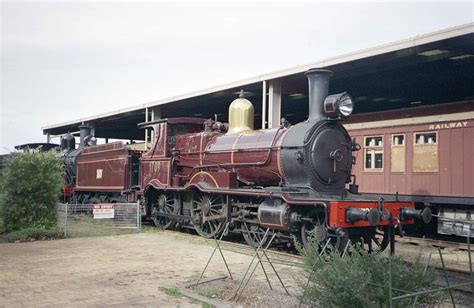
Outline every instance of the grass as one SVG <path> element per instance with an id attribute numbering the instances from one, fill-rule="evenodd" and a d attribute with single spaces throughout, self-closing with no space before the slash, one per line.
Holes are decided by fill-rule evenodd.
<path id="1" fill-rule="evenodd" d="M 201 295 L 211 299 L 217 298 L 217 294 L 208 289 L 205 289 L 201 291 L 200 290 L 199 295 Z"/>
<path id="2" fill-rule="evenodd" d="M 141 232 L 146 233 L 157 233 L 162 230 L 160 230 L 160 229 L 154 226 L 150 226 L 142 225 Z"/>
<path id="3" fill-rule="evenodd" d="M 95 220 L 90 216 L 80 214 L 82 215 L 75 215 L 74 217 L 70 217 L 67 222 L 67 237 L 85 237 L 100 236 L 119 235 L 136 233 L 137 230 L 134 228 L 122 228 L 113 221 L 107 220 Z"/>
<path id="4" fill-rule="evenodd" d="M 191 282 L 196 281 L 200 278 L 201 274 L 202 273 L 198 272 L 194 274 L 187 279 L 186 282 Z M 205 274 L 202 278 L 202 279 L 206 279 L 207 277 Z"/>
<path id="5" fill-rule="evenodd" d="M 7 234 L 7 238 L 9 242 L 22 241 L 28 241 L 34 239 L 34 240 L 53 239 L 64 238 L 64 232 L 58 228 L 52 228 L 48 229 L 36 227 L 30 227 L 18 231 L 14 231 Z"/>
<path id="6" fill-rule="evenodd" d="M 183 295 L 178 289 L 174 288 L 168 288 L 170 289 L 166 289 L 165 292 L 166 295 L 174 297 L 179 298 L 183 297 Z"/>
<path id="7" fill-rule="evenodd" d="M 133 228 L 121 228 L 121 225 L 112 220 L 94 220 L 91 216 L 80 214 L 69 218 L 67 222 L 67 237 L 71 238 L 76 237 L 94 237 L 120 235 L 137 233 L 137 229 Z M 64 238 L 64 226 L 60 227 L 48 228 L 40 227 L 30 227 L 20 230 L 11 232 L 6 235 L 7 240 L 11 242 L 20 241 L 26 241 L 48 239 L 55 239 Z M 1 216 L 0 218 L 0 234 L 4 231 Z M 145 232 L 152 232 L 154 228 L 150 228 Z"/>

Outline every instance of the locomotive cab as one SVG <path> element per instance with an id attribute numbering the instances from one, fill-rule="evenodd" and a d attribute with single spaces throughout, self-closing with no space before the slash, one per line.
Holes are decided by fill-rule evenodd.
<path id="1" fill-rule="evenodd" d="M 151 128 L 154 134 L 153 141 L 150 149 L 142 155 L 140 160 L 141 170 L 141 186 L 145 191 L 149 186 L 158 187 L 166 187 L 171 185 L 173 174 L 179 171 L 176 164 L 177 148 L 182 136 L 188 134 L 192 135 L 202 131 L 205 119 L 193 118 L 171 118 L 169 119 L 161 119 L 154 121 L 137 124 L 139 128 Z"/>

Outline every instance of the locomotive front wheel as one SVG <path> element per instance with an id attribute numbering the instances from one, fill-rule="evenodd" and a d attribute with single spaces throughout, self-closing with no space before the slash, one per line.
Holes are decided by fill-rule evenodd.
<path id="1" fill-rule="evenodd" d="M 375 253 L 379 253 L 385 250 L 387 247 L 390 241 L 389 231 L 388 228 L 390 227 L 383 227 L 381 228 L 377 228 L 373 231 L 367 244 L 368 244 L 368 251 L 371 252 Z"/>
<path id="2" fill-rule="evenodd" d="M 163 216 L 157 215 L 161 213 L 174 214 L 179 214 L 179 208 L 177 200 L 173 192 L 163 192 L 158 195 L 157 199 L 153 201 L 152 206 L 152 211 L 151 215 L 154 223 L 156 227 L 164 229 L 168 229 L 169 228 L 176 223 L 175 219 Z"/>
<path id="3" fill-rule="evenodd" d="M 324 218 L 324 213 L 319 210 L 313 210 L 307 215 L 312 218 L 312 221 L 306 221 L 301 225 L 299 238 L 301 243 L 305 248 L 309 248 L 310 242 L 311 244 L 311 239 L 317 242 L 312 244 L 322 243 L 323 244 L 326 240 L 328 236 L 328 232 L 326 227 L 324 224 L 325 219 Z"/>
<path id="4" fill-rule="evenodd" d="M 223 217 L 225 206 L 225 199 L 223 195 L 215 194 L 209 194 L 197 192 L 192 196 L 191 214 L 193 225 L 197 233 L 203 237 L 208 238 L 217 237 L 223 230 L 224 223 Z"/>

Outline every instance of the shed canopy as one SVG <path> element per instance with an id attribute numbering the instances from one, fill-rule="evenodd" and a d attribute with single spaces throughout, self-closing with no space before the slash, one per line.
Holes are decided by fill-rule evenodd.
<path id="1" fill-rule="evenodd" d="M 200 91 L 157 101 L 105 114 L 83 118 L 43 128 L 43 134 L 58 135 L 77 130 L 77 126 L 83 123 L 93 124 L 96 137 L 107 138 L 143 140 L 143 131 L 137 128 L 137 124 L 144 121 L 146 108 L 159 108 L 162 117 L 188 117 L 213 118 L 216 113 L 219 121 L 226 122 L 229 103 L 237 97 L 240 90 L 244 89 L 246 98 L 252 101 L 255 107 L 255 128 L 260 126 L 262 114 L 262 81 L 281 80 L 281 115 L 291 123 L 297 123 L 306 119 L 308 112 L 307 82 L 304 72 L 311 68 L 325 68 L 334 71 L 329 92 L 331 94 L 348 91 L 356 100 L 355 113 L 364 113 L 448 103 L 453 102 L 474 100 L 474 23 L 465 25 L 337 57 L 218 86 Z"/>

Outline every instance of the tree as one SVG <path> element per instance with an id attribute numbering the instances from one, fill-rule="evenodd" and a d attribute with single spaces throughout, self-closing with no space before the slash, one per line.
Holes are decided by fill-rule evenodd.
<path id="1" fill-rule="evenodd" d="M 63 165 L 57 155 L 53 150 L 48 152 L 30 152 L 14 154 L 7 162 L 2 172 L 0 179 L 0 218 L 3 222 L 4 231 L 9 232 L 32 227 L 48 229 L 56 225 L 56 212 L 55 205 L 60 195 L 63 181 L 62 177 Z"/>

